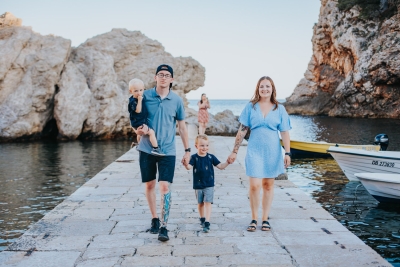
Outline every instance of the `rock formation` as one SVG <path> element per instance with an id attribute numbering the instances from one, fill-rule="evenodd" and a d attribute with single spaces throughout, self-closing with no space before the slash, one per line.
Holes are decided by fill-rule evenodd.
<path id="1" fill-rule="evenodd" d="M 155 85 L 154 80 L 155 70 L 158 65 L 163 63 L 170 64 L 174 70 L 174 81 L 172 89 L 185 99 L 185 93 L 203 86 L 205 78 L 205 69 L 196 61 L 189 57 L 181 57 L 175 58 L 164 50 L 163 46 L 158 42 L 150 39 L 138 31 L 128 31 L 124 29 L 113 29 L 112 31 L 89 39 L 72 51 L 69 63 L 73 64 L 78 71 L 74 73 L 79 76 L 83 75 L 84 79 L 77 77 L 72 85 L 67 83 L 59 84 L 59 93 L 73 97 L 76 86 L 82 88 L 86 86 L 90 91 L 90 98 L 80 104 L 88 106 L 88 110 L 82 124 L 82 113 L 72 112 L 77 109 L 68 103 L 56 103 L 55 109 L 63 112 L 66 116 L 63 120 L 56 117 L 58 128 L 63 129 L 67 123 L 77 130 L 80 126 L 82 138 L 111 138 L 131 132 L 127 107 L 129 95 L 128 84 L 132 78 L 138 78 L 143 80 L 147 89 Z M 77 138 L 76 134 L 72 135 L 59 131 L 62 138 L 72 139 Z"/>
<path id="2" fill-rule="evenodd" d="M 21 20 L 16 18 L 10 13 L 5 13 L 0 18 L 0 141 L 42 138 L 44 133 L 49 130 L 58 135 L 58 139 L 73 140 L 79 137 L 85 139 L 106 139 L 121 136 L 125 137 L 132 133 L 127 106 L 129 96 L 127 84 L 131 78 L 141 78 L 145 83 L 147 89 L 154 86 L 155 69 L 159 64 L 166 63 L 173 67 L 175 77 L 172 89 L 186 101 L 185 94 L 204 85 L 205 69 L 195 60 L 190 57 L 174 57 L 165 51 L 163 46 L 158 42 L 150 39 L 138 31 L 128 31 L 124 29 L 114 29 L 110 32 L 91 38 L 76 48 L 71 48 L 70 40 L 50 35 L 44 36 L 34 32 L 28 27 L 21 27 Z"/>
<path id="3" fill-rule="evenodd" d="M 2 15 L 0 15 L 0 29 L 8 27 L 17 26 L 21 26 L 22 24 L 22 20 L 18 18 L 17 18 L 12 14 L 9 12 L 7 12 Z"/>
<path id="4" fill-rule="evenodd" d="M 57 124 L 60 137 L 65 137 L 69 139 L 76 139 L 81 134 L 83 125 L 88 116 L 90 107 L 90 101 L 93 96 L 86 83 L 86 79 L 83 75 L 72 62 L 68 62 L 65 67 L 58 84 L 59 88 L 62 88 L 55 97 L 54 117 L 58 123 Z"/>
<path id="5" fill-rule="evenodd" d="M 55 88 L 60 78 L 60 74 L 69 57 L 71 44 L 69 40 L 60 37 L 50 36 L 43 36 L 33 32 L 30 28 L 10 26 L 0 29 L 0 117 L 0 140 L 7 140 L 16 139 L 28 136 L 35 136 L 40 135 L 45 125 L 53 116 L 53 102 L 56 89 Z"/>
<path id="6" fill-rule="evenodd" d="M 220 112 L 214 115 L 209 114 L 209 122 L 207 125 L 206 134 L 211 135 L 219 135 L 234 136 L 236 135 L 240 125 L 237 117 L 229 110 L 225 110 L 222 112 Z M 185 121 L 190 124 L 194 124 L 198 128 L 198 122 L 197 111 L 190 108 L 186 108 L 186 117 Z"/>
<path id="7" fill-rule="evenodd" d="M 313 54 L 303 79 L 299 83 L 292 94 L 286 101 L 285 105 L 288 112 L 292 114 L 340 116 L 345 117 L 362 117 L 375 118 L 379 117 L 392 118 L 400 118 L 400 15 L 395 15 L 382 21 L 378 19 L 361 19 L 360 14 L 360 8 L 356 6 L 347 11 L 339 11 L 336 0 L 322 0 L 318 22 L 313 29 L 314 33 L 312 38 L 313 48 Z"/>

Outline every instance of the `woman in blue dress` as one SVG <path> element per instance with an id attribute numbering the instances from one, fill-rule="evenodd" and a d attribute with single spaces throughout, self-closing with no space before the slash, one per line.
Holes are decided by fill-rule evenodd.
<path id="1" fill-rule="evenodd" d="M 276 89 L 273 81 L 270 77 L 264 76 L 259 79 L 254 95 L 251 100 L 246 106 L 239 117 L 240 127 L 236 136 L 234 148 L 228 159 L 229 164 L 235 161 L 240 146 L 249 128 L 251 131 L 250 137 L 248 141 L 247 152 L 245 160 L 246 170 L 246 175 L 249 176 L 249 197 L 252 216 L 252 220 L 247 229 L 252 232 L 256 230 L 258 217 L 258 210 L 260 202 L 260 190 L 263 189 L 262 200 L 262 225 L 261 230 L 265 231 L 270 230 L 271 227 L 268 221 L 269 214 L 273 198 L 274 186 L 274 178 L 283 173 L 285 168 L 289 166 L 291 162 L 290 141 L 289 130 L 291 129 L 290 120 L 284 106 L 280 105 L 276 99 Z M 282 154 L 279 133 L 280 131 L 285 151 L 285 155 L 283 159 Z"/>

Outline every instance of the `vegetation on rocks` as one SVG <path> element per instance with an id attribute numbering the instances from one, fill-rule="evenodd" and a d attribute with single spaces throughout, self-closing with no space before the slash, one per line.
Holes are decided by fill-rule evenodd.
<path id="1" fill-rule="evenodd" d="M 398 10 L 400 4 L 400 0 L 338 0 L 338 8 L 342 11 L 346 11 L 352 8 L 357 5 L 360 9 L 360 18 L 367 19 L 378 18 L 382 20 L 392 16 L 399 11 Z"/>

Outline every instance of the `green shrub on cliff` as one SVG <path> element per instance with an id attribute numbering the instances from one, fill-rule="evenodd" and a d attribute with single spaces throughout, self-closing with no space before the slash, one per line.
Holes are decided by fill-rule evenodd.
<path id="1" fill-rule="evenodd" d="M 399 0 L 338 0 L 338 6 L 339 10 L 344 11 L 350 10 L 353 6 L 358 5 L 361 9 L 360 14 L 360 18 L 365 19 L 371 19 L 377 17 L 383 19 L 391 16 L 397 12 L 397 7 L 400 2 Z"/>

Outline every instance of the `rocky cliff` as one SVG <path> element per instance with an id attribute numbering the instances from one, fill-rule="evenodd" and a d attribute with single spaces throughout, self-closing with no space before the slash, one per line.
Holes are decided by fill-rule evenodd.
<path id="1" fill-rule="evenodd" d="M 0 30 L 0 140 L 6 140 L 15 139 L 21 137 L 28 136 L 34 138 L 41 134 L 46 124 L 50 121 L 53 116 L 54 97 L 56 93 L 56 85 L 59 81 L 61 72 L 68 60 L 71 47 L 71 42 L 64 38 L 53 36 L 43 36 L 33 32 L 30 28 L 24 27 L 5 27 Z"/>
<path id="2" fill-rule="evenodd" d="M 338 1 L 330 0 L 321 0 L 321 5 L 319 19 L 313 29 L 314 33 L 312 38 L 313 54 L 303 78 L 299 83 L 290 97 L 286 99 L 285 107 L 290 114 L 340 116 L 344 117 L 389 118 L 400 118 L 400 15 L 396 14 L 388 18 L 374 18 L 366 19 L 360 15 L 360 6 L 355 6 L 348 10 L 342 12 L 338 7 Z"/>
<path id="3" fill-rule="evenodd" d="M 51 133 L 61 139 L 73 140 L 79 137 L 85 139 L 105 139 L 132 134 L 128 117 L 127 104 L 129 95 L 127 85 L 130 79 L 135 77 L 144 80 L 146 88 L 154 87 L 154 76 L 156 67 L 165 62 L 174 68 L 174 78 L 173 90 L 185 99 L 185 94 L 204 85 L 205 69 L 197 61 L 190 57 L 174 57 L 165 50 L 161 43 L 150 39 L 138 31 L 128 31 L 124 29 L 114 29 L 110 32 L 91 38 L 76 48 L 72 48 L 70 40 L 55 36 L 43 36 L 34 32 L 28 27 L 21 27 L 21 20 L 16 18 L 10 12 L 0 16 L 0 141 L 42 138 L 45 133 Z"/>

